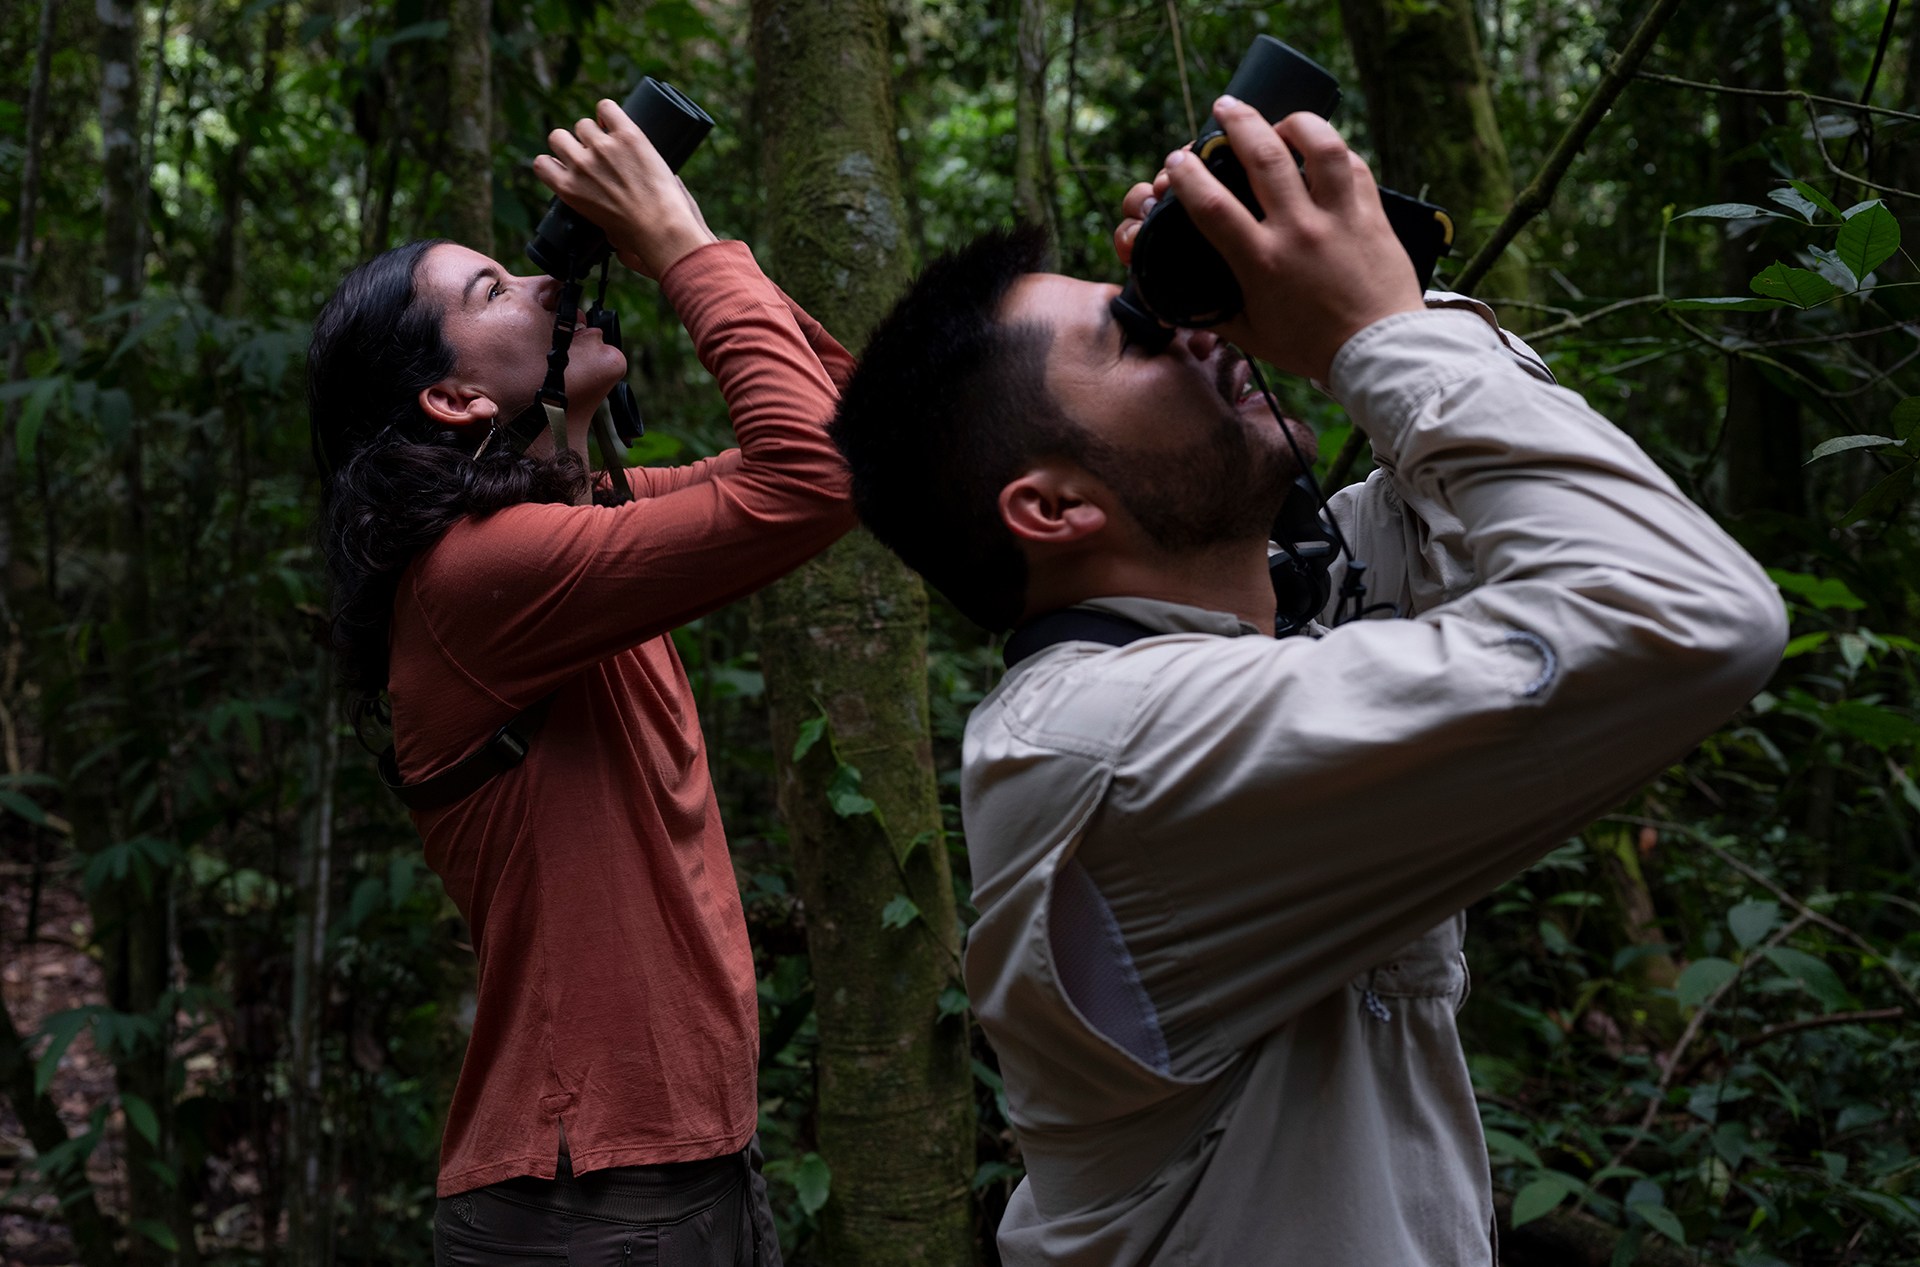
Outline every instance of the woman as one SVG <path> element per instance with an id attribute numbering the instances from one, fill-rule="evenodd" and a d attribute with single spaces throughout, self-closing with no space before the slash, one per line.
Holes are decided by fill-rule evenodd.
<path id="1" fill-rule="evenodd" d="M 751 954 L 689 687 L 667 631 L 775 580 L 850 527 L 844 470 L 823 429 L 851 358 L 759 272 L 745 244 L 715 240 L 685 189 L 611 100 L 592 119 L 553 133 L 535 173 L 604 230 L 622 262 L 661 282 L 728 402 L 740 448 L 688 467 L 628 472 L 634 501 L 592 505 L 584 465 L 543 432 L 521 455 L 490 434 L 530 405 L 544 375 L 557 283 L 511 275 L 489 258 L 451 243 L 421 243 L 388 252 L 350 273 L 317 320 L 310 355 L 310 415 L 326 485 L 325 548 L 336 591 L 336 635 L 346 684 L 367 700 L 387 692 L 400 777 L 415 783 L 455 766 L 527 708 L 551 700 L 523 762 L 442 808 L 414 814 L 429 861 L 469 924 L 479 962 L 478 1013 L 444 1134 L 434 1233 L 439 1263 L 779 1263 L 763 1189 L 746 1158 L 756 1119 L 757 1004 Z M 624 355 L 584 328 L 574 337 L 566 379 L 568 439 L 581 452 L 593 410 L 625 372 Z"/>

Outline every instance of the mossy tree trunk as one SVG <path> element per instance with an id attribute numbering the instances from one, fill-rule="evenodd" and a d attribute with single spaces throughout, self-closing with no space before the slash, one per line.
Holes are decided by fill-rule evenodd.
<path id="1" fill-rule="evenodd" d="M 491 0 L 449 0 L 448 133 L 450 189 L 449 236 L 484 254 L 493 254 L 490 58 Z"/>
<path id="2" fill-rule="evenodd" d="M 845 1267 L 967 1263 L 974 1253 L 969 1190 L 974 1124 L 964 1022 L 939 1016 L 939 996 L 958 980 L 958 935 L 931 758 L 926 657 L 927 601 L 919 581 L 868 535 L 859 531 L 758 598 L 756 612 L 778 770 L 779 802 L 791 834 L 797 888 L 804 904 L 818 1018 L 818 1140 L 832 1173 L 831 1197 L 822 1214 L 821 1260 Z M 769 266 L 798 301 L 856 350 L 908 278 L 909 267 L 890 101 L 886 14 L 882 0 L 754 0 L 752 15 L 767 189 Z M 818 737 L 798 760 L 793 755 L 804 728 Z"/>
<path id="3" fill-rule="evenodd" d="M 1051 240 L 1058 233 L 1058 220 L 1053 201 L 1053 179 L 1046 119 L 1046 0 L 1018 0 L 1015 78 L 1016 147 L 1014 173 L 1014 207 L 1024 220 L 1045 227 Z M 1057 265 L 1058 243 L 1050 249 L 1049 269 Z"/>
<path id="4" fill-rule="evenodd" d="M 1340 0 L 1341 17 L 1359 73 L 1379 178 L 1384 184 L 1411 195 L 1421 194 L 1448 209 L 1456 225 L 1453 261 L 1465 262 L 1512 205 L 1514 192 L 1507 152 L 1496 118 L 1472 0 L 1440 0 L 1416 5 L 1400 0 Z M 1526 261 L 1517 246 L 1510 247 L 1474 292 L 1495 299 L 1528 297 Z"/>

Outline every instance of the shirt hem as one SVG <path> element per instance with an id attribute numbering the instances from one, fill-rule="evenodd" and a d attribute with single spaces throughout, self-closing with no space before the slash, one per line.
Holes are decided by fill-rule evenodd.
<path id="1" fill-rule="evenodd" d="M 622 1166 L 656 1165 L 703 1160 L 735 1153 L 746 1147 L 755 1127 L 751 1125 L 728 1134 L 674 1141 L 670 1143 L 634 1145 L 595 1149 L 569 1155 L 575 1175 Z M 435 1197 L 444 1198 L 523 1176 L 550 1180 L 556 1177 L 557 1152 L 549 1154 L 534 1154 L 439 1176 Z"/>

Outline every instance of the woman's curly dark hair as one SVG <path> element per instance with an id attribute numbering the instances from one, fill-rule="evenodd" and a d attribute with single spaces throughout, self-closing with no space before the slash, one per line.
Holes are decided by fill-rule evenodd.
<path id="1" fill-rule="evenodd" d="M 522 503 L 572 503 L 588 488 L 588 471 L 572 450 L 539 460 L 496 445 L 477 461 L 469 453 L 475 442 L 433 422 L 419 407 L 419 392 L 454 372 L 455 353 L 442 336 L 442 310 L 418 293 L 415 276 L 423 258 L 441 240 L 426 240 L 392 249 L 350 271 L 317 317 L 308 354 L 308 400 L 313 453 L 323 481 L 322 548 L 332 584 L 331 634 L 341 685 L 378 713 L 389 674 L 389 634 L 399 578 L 411 561 L 432 545 L 458 520 Z"/>

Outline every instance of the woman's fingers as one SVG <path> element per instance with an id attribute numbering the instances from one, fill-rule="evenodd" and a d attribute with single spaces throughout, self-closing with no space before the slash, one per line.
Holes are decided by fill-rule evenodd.
<path id="1" fill-rule="evenodd" d="M 587 152 L 570 131 L 564 128 L 556 128 L 547 135 L 548 146 L 554 157 L 567 167 L 577 167 L 587 158 Z"/>

